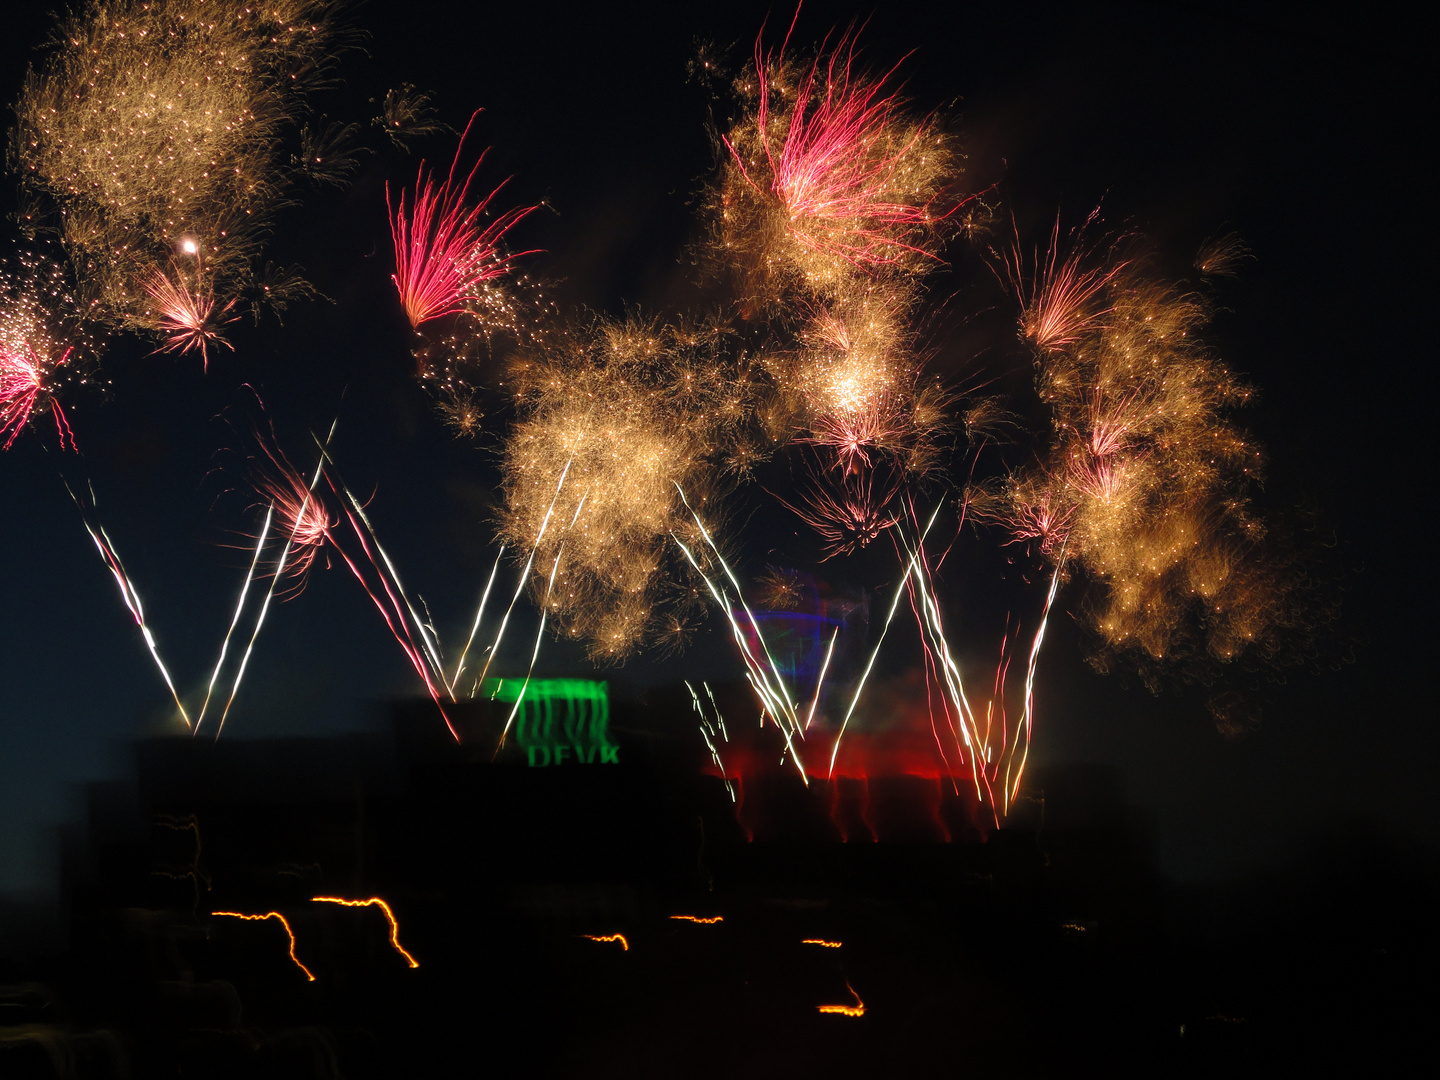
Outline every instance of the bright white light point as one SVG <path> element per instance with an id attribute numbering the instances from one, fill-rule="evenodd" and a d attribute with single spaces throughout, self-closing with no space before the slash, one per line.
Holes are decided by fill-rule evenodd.
<path id="1" fill-rule="evenodd" d="M 198 249 L 197 245 L 194 239 L 190 238 L 186 238 L 181 241 L 181 249 L 187 254 L 193 255 L 197 253 Z"/>

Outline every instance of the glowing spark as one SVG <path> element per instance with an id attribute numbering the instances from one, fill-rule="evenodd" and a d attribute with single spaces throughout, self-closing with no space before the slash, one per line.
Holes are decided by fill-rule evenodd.
<path id="1" fill-rule="evenodd" d="M 278 920 L 284 928 L 289 939 L 289 957 L 305 974 L 308 981 L 315 981 L 315 977 L 305 965 L 299 961 L 295 954 L 295 938 L 292 930 L 288 922 L 282 914 L 273 911 L 263 914 L 247 914 L 235 912 L 217 911 L 211 914 L 217 916 L 231 917 L 249 921 L 261 921 L 273 918 Z"/>
<path id="2" fill-rule="evenodd" d="M 705 917 L 700 917 L 688 915 L 671 915 L 669 918 L 673 920 L 680 920 L 700 924 L 715 924 L 724 921 L 723 916 Z"/>
<path id="3" fill-rule="evenodd" d="M 412 969 L 420 967 L 413 956 L 398 943 L 398 923 L 391 908 L 386 901 L 378 897 L 361 900 L 351 900 L 334 897 L 312 896 L 312 902 L 323 902 L 336 904 L 348 907 L 357 907 L 378 906 L 388 920 L 390 927 L 390 942 L 393 948 L 404 957 Z"/>
<path id="4" fill-rule="evenodd" d="M 802 944 L 806 944 L 815 945 L 827 948 L 840 948 L 843 942 L 824 939 L 814 938 L 812 939 L 802 939 Z"/>

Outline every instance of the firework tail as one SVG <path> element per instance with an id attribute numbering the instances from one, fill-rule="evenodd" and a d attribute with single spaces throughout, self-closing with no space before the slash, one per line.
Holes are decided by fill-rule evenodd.
<path id="1" fill-rule="evenodd" d="M 209 706 L 215 686 L 226 658 L 231 639 L 242 615 L 262 552 L 267 540 L 274 514 L 273 502 L 268 508 L 247 574 L 238 598 L 235 610 L 220 649 L 216 664 L 207 685 L 206 695 L 191 734 L 198 735 Z"/>
<path id="2" fill-rule="evenodd" d="M 511 601 L 502 620 L 495 639 L 490 647 L 486 662 L 471 691 L 472 698 L 478 692 L 497 653 L 511 614 L 528 581 L 531 568 L 540 543 L 544 536 L 570 467 L 574 461 L 573 454 L 562 471 L 554 496 L 541 524 Z"/>
<path id="3" fill-rule="evenodd" d="M 768 665 L 761 663 L 754 655 L 726 595 L 705 572 L 687 545 L 672 533 L 672 538 L 704 582 L 725 615 L 747 667 L 747 677 L 762 704 L 761 723 L 768 711 L 785 737 L 787 751 L 792 757 L 804 783 L 808 786 L 809 780 L 804 771 L 803 763 L 795 747 L 792 735 L 803 737 L 803 731 L 756 620 L 742 600 L 741 606 L 769 661 Z M 740 588 L 729 567 L 725 563 L 704 525 L 690 509 L 712 552 L 738 593 Z"/>
<path id="4" fill-rule="evenodd" d="M 380 580 L 383 591 L 391 606 L 387 608 L 386 604 L 370 585 L 360 567 L 338 542 L 334 545 L 342 559 L 380 612 L 387 626 L 421 678 L 453 737 L 459 742 L 460 736 L 449 715 L 436 685 L 428 655 L 415 644 L 402 610 L 388 579 L 381 573 L 365 539 L 361 525 L 347 505 L 345 513 L 355 535 Z"/>
<path id="5" fill-rule="evenodd" d="M 547 583 L 547 587 L 541 605 L 541 617 L 529 666 L 526 675 L 511 711 L 502 730 L 496 752 L 497 756 L 504 744 L 511 726 L 523 703 L 525 692 L 531 679 L 542 643 L 549 607 L 549 602 L 558 568 L 564 552 L 564 544 L 563 540 L 558 548 Z M 572 528 L 582 511 L 589 494 L 588 489 L 578 503 L 567 532 Z"/>
<path id="6" fill-rule="evenodd" d="M 1010 781 L 1010 772 L 1014 757 L 1013 750 L 1007 762 L 1005 794 L 1006 798 L 1006 811 L 1017 795 L 1028 757 L 1033 719 L 1034 676 L 1050 613 L 1057 590 L 1064 561 L 1063 547 L 1049 587 L 1040 623 L 1033 641 L 1026 672 L 1023 724 L 1017 727 L 1016 737 L 1017 749 L 1022 729 L 1024 733 L 1024 748 L 1012 785 Z"/>
<path id="7" fill-rule="evenodd" d="M 808 731 L 813 720 L 821 695 L 824 683 L 840 627 L 837 625 L 832 635 L 817 681 L 814 696 L 806 720 L 804 727 Z"/>
<path id="8" fill-rule="evenodd" d="M 768 665 L 762 666 L 756 662 L 752 669 L 764 682 L 780 708 L 775 717 L 778 723 L 787 719 L 796 733 L 802 731 L 796 711 L 796 702 L 792 699 L 779 674 L 779 670 L 757 621 L 744 600 L 740 585 L 732 570 L 723 558 L 708 529 L 688 502 L 678 483 L 676 487 L 685 506 L 691 513 L 703 537 L 734 590 L 740 605 L 766 657 Z M 683 543 L 682 548 L 696 570 L 702 574 L 719 600 L 723 594 L 712 585 Z M 728 612 L 731 610 L 729 604 L 722 601 Z M 744 651 L 749 655 L 748 645 Z"/>
<path id="9" fill-rule="evenodd" d="M 216 730 L 215 739 L 219 738 L 248 666 L 256 641 L 263 626 L 294 542 L 293 530 L 283 548 L 245 650 Z M 304 518 L 304 513 L 322 475 L 327 455 L 325 450 L 333 439 L 338 423 L 338 415 L 332 422 L 304 500 L 296 517 L 297 526 Z"/>
<path id="10" fill-rule="evenodd" d="M 901 596 L 905 594 L 907 584 L 916 568 L 920 554 L 918 550 L 911 554 L 904 577 L 898 585 L 879 638 L 859 682 L 835 739 L 830 761 L 828 776 L 832 779 L 839 747 L 849 721 L 856 707 L 898 607 Z M 941 506 L 937 505 L 919 539 L 918 547 L 922 547 L 931 528 L 938 517 Z"/>
<path id="11" fill-rule="evenodd" d="M 733 802 L 737 800 L 734 787 L 726 772 L 713 736 L 718 733 L 710 724 L 698 695 L 690 682 L 686 679 L 685 684 L 691 695 L 693 707 L 700 719 L 700 730 L 703 738 L 721 775 L 722 780 Z M 720 724 L 720 731 L 723 732 L 723 718 L 716 706 L 716 714 Z M 706 689 L 714 706 L 714 699 L 706 683 Z"/>
<path id="12" fill-rule="evenodd" d="M 454 689 L 464 669 L 466 658 L 480 627 L 491 590 L 495 581 L 506 546 L 502 544 L 481 598 L 470 633 L 459 655 L 454 673 L 448 683 L 450 694 L 454 698 Z"/>
<path id="13" fill-rule="evenodd" d="M 160 656 L 155 638 L 146 622 L 142 602 L 127 574 L 113 544 L 102 527 L 92 525 L 85 510 L 85 506 L 66 481 L 65 487 L 80 511 L 83 524 L 120 589 L 123 600 L 140 629 L 144 640 L 187 727 L 193 731 L 194 726 L 179 696 L 169 672 Z M 95 502 L 92 490 L 91 505 Z"/>
<path id="14" fill-rule="evenodd" d="M 983 798 L 982 785 L 988 790 L 987 761 L 987 748 L 981 740 L 974 714 L 964 693 L 962 677 L 944 635 L 940 612 L 929 577 L 922 539 L 912 550 L 912 564 L 916 571 L 910 579 L 921 602 L 920 607 L 925 616 L 921 624 L 922 632 L 927 633 L 942 675 L 941 684 L 945 688 L 961 719 L 960 732 L 963 740 L 962 759 L 965 750 L 969 750 L 977 798 Z M 910 548 L 902 533 L 902 541 Z"/>

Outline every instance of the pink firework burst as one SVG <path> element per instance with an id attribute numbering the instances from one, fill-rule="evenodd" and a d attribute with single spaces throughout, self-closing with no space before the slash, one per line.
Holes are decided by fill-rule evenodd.
<path id="1" fill-rule="evenodd" d="M 23 352 L 0 342 L 0 437 L 4 437 L 3 449 L 8 450 L 28 422 L 34 410 L 43 400 L 47 402 L 51 414 L 55 421 L 61 447 L 75 450 L 73 435 L 59 403 L 53 396 L 47 382 L 47 366 L 53 370 L 68 361 L 72 350 L 67 348 L 57 361 L 48 366 L 28 345 Z"/>
<path id="2" fill-rule="evenodd" d="M 835 464 L 847 478 L 873 467 L 872 455 L 897 448 L 909 429 L 903 412 L 888 394 L 880 400 L 868 402 L 854 410 L 839 410 L 823 414 L 813 423 L 812 434 L 798 441 L 828 448 L 835 453 Z"/>
<path id="3" fill-rule="evenodd" d="M 1077 509 L 1074 505 L 1049 491 L 1044 491 L 1035 499 L 1015 506 L 1004 523 L 1013 537 L 1012 544 L 1033 539 L 1039 540 L 1040 551 L 1048 555 L 1067 541 Z"/>
<path id="4" fill-rule="evenodd" d="M 842 475 L 838 483 L 819 471 L 812 475 L 812 483 L 799 486 L 804 505 L 798 506 L 779 500 L 814 530 L 823 542 L 824 552 L 822 561 L 841 555 L 851 554 L 865 547 L 898 522 L 901 517 L 889 509 L 900 489 L 898 481 L 883 479 L 877 482 L 876 470 L 866 470 L 859 473 Z"/>
<path id="5" fill-rule="evenodd" d="M 331 538 L 331 531 L 338 522 L 327 510 L 318 491 L 312 488 L 278 448 L 274 448 L 262 440 L 261 448 L 269 462 L 259 462 L 254 481 L 257 492 L 265 502 L 272 505 L 281 531 L 288 537 L 289 549 L 282 572 L 291 580 L 290 592 L 293 596 L 303 590 L 313 564 Z"/>
<path id="6" fill-rule="evenodd" d="M 484 224 L 483 217 L 507 180 L 473 206 L 467 206 L 470 185 L 487 152 L 482 152 L 462 184 L 457 182 L 456 170 L 477 111 L 465 129 L 445 181 L 437 182 L 420 163 L 415 190 L 408 203 L 403 189 L 396 205 L 392 204 L 388 184 L 386 193 L 397 271 L 392 276 L 413 329 L 432 319 L 464 311 L 463 300 L 474 296 L 477 286 L 506 274 L 513 260 L 530 252 L 503 254 L 499 243 L 512 227 L 538 207 L 533 206 L 510 209 Z"/>
<path id="7" fill-rule="evenodd" d="M 789 231 L 801 245 L 870 270 L 904 261 L 907 256 L 937 257 L 922 246 L 928 233 L 959 208 L 934 209 L 935 177 L 911 175 L 931 168 L 942 155 L 938 147 L 928 155 L 920 145 L 935 138 L 927 123 L 911 123 L 902 116 L 902 98 L 885 85 L 895 69 L 874 81 L 855 73 L 855 39 L 847 33 L 827 56 L 822 53 L 801 78 L 777 147 L 770 135 L 770 88 L 783 56 L 764 56 L 757 41 L 756 69 L 760 87 L 757 122 L 770 175 L 764 187 L 781 204 L 789 219 Z M 728 139 L 724 140 L 746 180 L 759 191 L 763 186 L 750 176 L 740 150 Z"/>
<path id="8" fill-rule="evenodd" d="M 182 279 L 174 280 L 157 268 L 143 282 L 145 290 L 157 307 L 159 330 L 169 337 L 157 351 L 185 353 L 198 349 L 201 353 L 203 365 L 208 371 L 208 347 L 213 344 L 225 346 L 233 351 L 233 346 L 221 336 L 219 328 L 237 317 L 224 318 L 237 301 L 233 298 L 221 306 L 216 298 L 198 286 L 192 290 Z"/>
<path id="9" fill-rule="evenodd" d="M 1124 262 L 1092 262 L 1094 250 L 1078 240 L 1062 258 L 1060 251 L 1059 220 L 1057 216 L 1048 251 L 1031 273 L 1024 271 L 1025 259 L 1017 244 L 1003 257 L 1010 287 L 1024 307 L 1020 321 L 1022 335 L 1043 351 L 1059 350 L 1075 343 L 1096 326 L 1111 309 L 1102 305 L 1104 292 L 1126 266 Z M 1095 219 L 1097 211 L 1086 224 Z"/>

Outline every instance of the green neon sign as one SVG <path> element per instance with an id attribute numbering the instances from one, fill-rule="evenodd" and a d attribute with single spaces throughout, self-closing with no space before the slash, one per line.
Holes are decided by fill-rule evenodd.
<path id="1" fill-rule="evenodd" d="M 486 679 L 481 688 L 481 696 L 494 701 L 520 705 L 515 713 L 514 735 L 517 745 L 525 750 L 528 764 L 532 767 L 564 764 L 571 761 L 583 764 L 618 764 L 618 746 L 609 735 L 608 682 L 574 679 Z"/>

